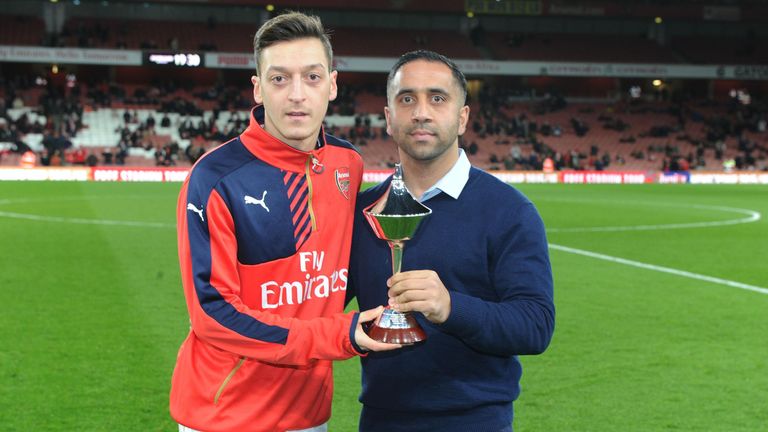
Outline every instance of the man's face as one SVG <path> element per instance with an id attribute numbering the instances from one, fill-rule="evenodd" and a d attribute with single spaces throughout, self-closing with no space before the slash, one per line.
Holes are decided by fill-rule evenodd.
<path id="1" fill-rule="evenodd" d="M 321 42 L 315 38 L 305 38 L 273 44 L 260 52 L 260 74 L 251 78 L 254 88 L 254 98 L 256 103 L 265 105 L 265 130 L 288 145 L 307 152 L 314 148 L 319 130 L 325 115 L 329 101 L 334 100 L 337 94 L 336 78 L 337 71 L 329 72 L 329 62 Z"/>
<path id="2" fill-rule="evenodd" d="M 449 67 L 442 63 L 422 60 L 416 60 L 402 66 L 393 78 L 389 90 L 391 95 L 386 108 L 387 131 L 398 145 L 402 157 L 408 157 L 416 161 L 431 162 L 447 154 L 448 150 L 458 150 L 458 136 L 465 132 L 469 111 L 468 106 L 463 105 L 462 95 Z"/>

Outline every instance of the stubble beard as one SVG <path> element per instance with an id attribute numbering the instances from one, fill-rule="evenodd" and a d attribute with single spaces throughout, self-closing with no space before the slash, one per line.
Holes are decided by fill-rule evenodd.
<path id="1" fill-rule="evenodd" d="M 443 139 L 441 135 L 436 131 L 430 128 L 428 130 L 434 134 L 435 143 L 427 142 L 419 142 L 414 140 L 410 135 L 410 131 L 418 128 L 412 128 L 403 136 L 402 143 L 399 147 L 402 151 L 415 161 L 424 162 L 431 162 L 438 159 L 450 149 L 452 144 L 455 140 L 456 136 L 449 140 Z"/>

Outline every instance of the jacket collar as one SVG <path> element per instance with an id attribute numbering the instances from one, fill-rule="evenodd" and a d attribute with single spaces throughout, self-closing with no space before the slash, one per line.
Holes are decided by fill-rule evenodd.
<path id="1" fill-rule="evenodd" d="M 318 146 L 310 152 L 305 152 L 294 148 L 271 135 L 263 128 L 264 120 L 264 108 L 262 104 L 252 109 L 249 125 L 245 131 L 240 135 L 240 139 L 248 150 L 258 158 L 271 165 L 284 170 L 299 172 L 304 172 L 311 156 L 322 166 L 326 146 L 324 129 L 322 125 L 318 137 Z"/>

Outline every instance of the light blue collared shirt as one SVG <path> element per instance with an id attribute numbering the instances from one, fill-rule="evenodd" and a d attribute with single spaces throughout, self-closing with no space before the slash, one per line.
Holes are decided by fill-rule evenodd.
<path id="1" fill-rule="evenodd" d="M 444 192 L 453 198 L 457 200 L 468 180 L 471 166 L 471 165 L 463 149 L 459 149 L 459 158 L 451 169 L 439 180 L 422 195 L 417 201 L 424 202 L 432 198 L 442 192 Z"/>

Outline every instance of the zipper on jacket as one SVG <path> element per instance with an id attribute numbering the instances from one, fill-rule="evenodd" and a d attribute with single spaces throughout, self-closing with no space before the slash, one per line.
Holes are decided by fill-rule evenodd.
<path id="1" fill-rule="evenodd" d="M 245 360 L 245 357 L 242 357 L 226 377 L 219 388 L 215 395 L 214 400 L 214 404 L 216 405 L 222 393 L 229 382 L 233 377 L 239 368 L 241 367 Z"/>
<path id="2" fill-rule="evenodd" d="M 313 155 L 309 155 L 305 165 L 305 171 L 306 179 L 308 187 L 308 208 L 312 227 L 312 231 L 317 231 L 317 225 L 312 203 L 313 199 L 313 190 L 311 178 L 311 170 L 314 170 L 314 166 L 319 163 Z M 320 165 L 321 171 L 322 173 L 322 165 Z"/>

